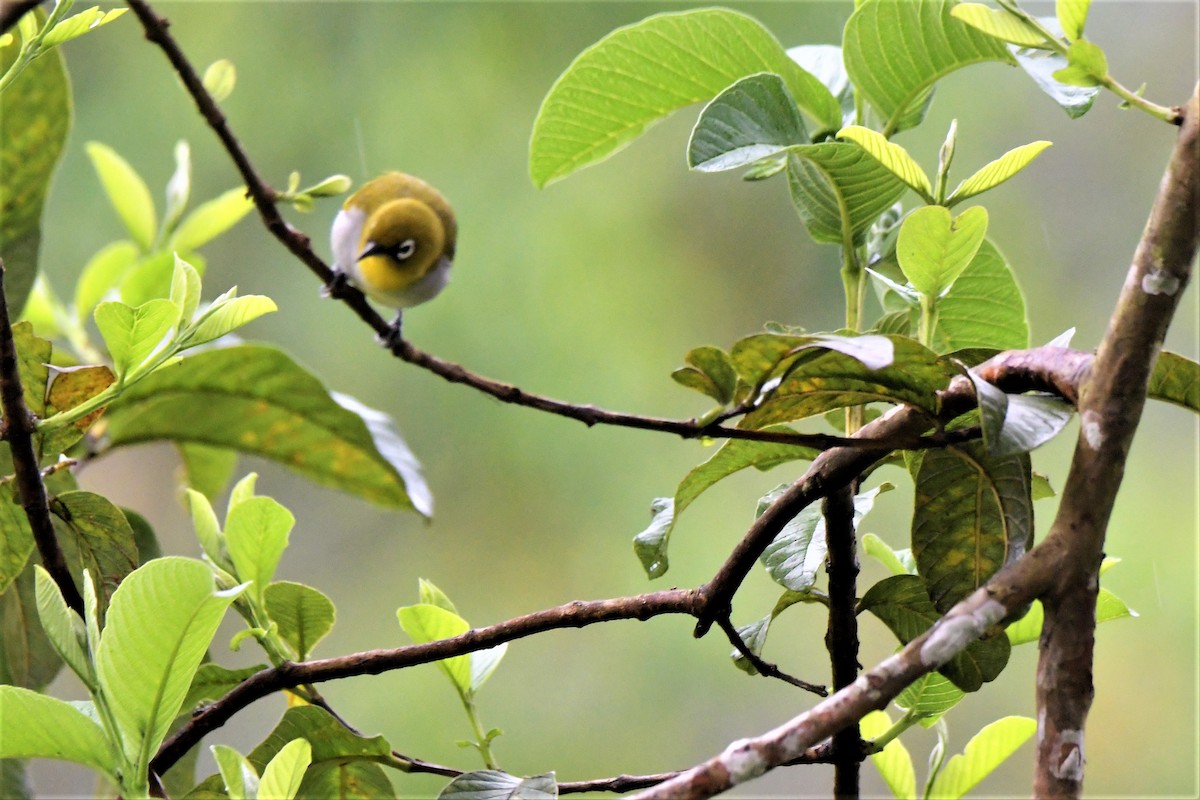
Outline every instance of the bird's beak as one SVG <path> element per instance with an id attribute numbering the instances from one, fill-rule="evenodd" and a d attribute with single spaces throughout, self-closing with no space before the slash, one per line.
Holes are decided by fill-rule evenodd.
<path id="1" fill-rule="evenodd" d="M 360 261 L 369 257 L 383 253 L 384 249 L 373 241 L 368 241 L 362 253 L 358 256 L 357 260 Z"/>

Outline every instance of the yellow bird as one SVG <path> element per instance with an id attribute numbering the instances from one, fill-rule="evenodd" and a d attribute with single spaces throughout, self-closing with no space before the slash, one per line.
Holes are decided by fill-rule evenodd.
<path id="1" fill-rule="evenodd" d="M 387 339 L 389 345 L 399 340 L 402 310 L 431 300 L 446 287 L 455 252 L 457 225 L 452 208 L 443 195 L 424 181 L 401 172 L 389 172 L 370 181 L 348 198 L 334 220 L 331 233 L 334 268 L 340 275 L 334 280 L 347 280 L 369 297 L 386 306 L 400 310 Z"/>

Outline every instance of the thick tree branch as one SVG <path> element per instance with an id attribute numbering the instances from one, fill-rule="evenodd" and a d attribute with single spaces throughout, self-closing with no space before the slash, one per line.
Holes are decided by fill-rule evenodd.
<path id="1" fill-rule="evenodd" d="M 1185 109 L 1185 120 L 1110 323 L 1080 394 L 1081 431 L 1049 539 L 1060 543 L 1063 553 L 1059 576 L 1043 599 L 1045 616 L 1039 656 L 1037 690 L 1039 720 L 1034 794 L 1042 798 L 1079 797 L 1084 774 L 1084 725 L 1093 695 L 1092 675 L 1096 596 L 1105 535 L 1133 436 L 1145 405 L 1148 379 L 1181 296 L 1190 278 L 1200 236 L 1200 103 L 1195 93 Z"/>
<path id="2" fill-rule="evenodd" d="M 48 499 L 33 441 L 36 426 L 26 404 L 18 367 L 18 360 L 4 287 L 5 265 L 0 259 L 0 404 L 3 410 L 3 421 L 0 427 L 0 437 L 9 442 L 18 492 L 43 564 L 60 589 L 67 604 L 82 617 L 84 613 L 84 604 L 68 568 L 54 530 L 48 504 Z"/>

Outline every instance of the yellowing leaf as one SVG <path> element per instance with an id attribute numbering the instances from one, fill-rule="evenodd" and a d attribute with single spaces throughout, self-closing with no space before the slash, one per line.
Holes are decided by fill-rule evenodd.
<path id="1" fill-rule="evenodd" d="M 1034 28 L 1019 18 L 1003 10 L 995 9 L 980 3 L 961 3 L 951 8 L 951 15 L 974 28 L 1006 42 L 1025 47 L 1047 48 L 1046 37 Z"/>
<path id="2" fill-rule="evenodd" d="M 1031 163 L 1039 154 L 1053 144 L 1049 141 L 1039 140 L 1013 149 L 983 167 L 970 177 L 959 184 L 947 199 L 946 204 L 950 206 L 995 187 L 1013 177 Z"/>
<path id="3" fill-rule="evenodd" d="M 887 169 L 916 191 L 928 202 L 933 202 L 931 184 L 927 175 L 903 147 L 887 140 L 882 134 L 861 126 L 853 125 L 844 128 L 837 134 L 838 138 L 855 142 Z"/>

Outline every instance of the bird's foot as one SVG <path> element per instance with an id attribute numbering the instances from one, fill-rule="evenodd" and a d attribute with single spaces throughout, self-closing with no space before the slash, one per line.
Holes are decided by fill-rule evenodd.
<path id="1" fill-rule="evenodd" d="M 349 286 L 348 276 L 343 272 L 339 270 L 335 270 L 328 283 L 323 286 L 321 290 L 321 296 L 336 299 L 341 299 L 345 297 Z"/>
<path id="2" fill-rule="evenodd" d="M 381 334 L 378 338 L 381 345 L 390 350 L 395 351 L 403 344 L 402 327 L 402 313 L 398 313 L 388 330 L 386 334 Z"/>

